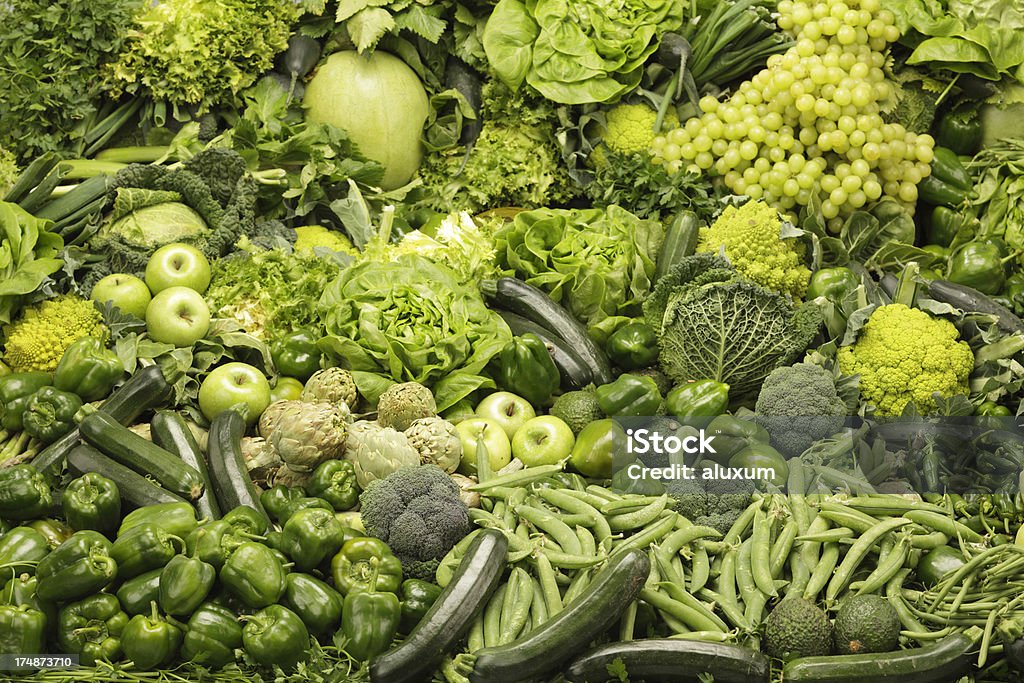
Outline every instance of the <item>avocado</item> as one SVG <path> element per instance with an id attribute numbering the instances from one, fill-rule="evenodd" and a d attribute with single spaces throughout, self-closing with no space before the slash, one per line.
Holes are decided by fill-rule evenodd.
<path id="1" fill-rule="evenodd" d="M 892 651 L 898 647 L 899 635 L 901 624 L 897 612 L 885 598 L 875 595 L 861 595 L 849 597 L 841 603 L 835 619 L 834 630 L 834 640 L 836 651 L 842 654 L 854 654 Z"/>
<path id="2" fill-rule="evenodd" d="M 593 391 L 578 390 L 567 392 L 557 397 L 549 411 L 550 415 L 557 417 L 566 423 L 576 436 L 590 422 L 604 418 L 605 416 L 598 403 L 596 395 Z"/>
<path id="3" fill-rule="evenodd" d="M 765 620 L 764 650 L 769 656 L 786 661 L 799 657 L 830 655 L 833 639 L 833 627 L 826 613 L 814 604 L 800 597 L 790 596 L 778 603 Z"/>

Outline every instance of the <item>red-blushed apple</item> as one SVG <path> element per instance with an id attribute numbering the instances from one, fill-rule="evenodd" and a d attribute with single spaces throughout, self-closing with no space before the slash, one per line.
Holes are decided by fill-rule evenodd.
<path id="1" fill-rule="evenodd" d="M 211 266 L 206 256 L 195 247 L 184 243 L 170 243 L 155 251 L 148 261 L 145 271 L 145 282 L 153 294 L 175 286 L 187 287 L 201 293 L 205 292 L 211 282 Z"/>
<path id="2" fill-rule="evenodd" d="M 259 369 L 249 364 L 238 362 L 230 362 L 216 368 L 210 372 L 200 385 L 198 399 L 200 410 L 208 420 L 212 420 L 215 416 L 228 409 L 236 409 L 244 416 L 248 424 L 254 423 L 271 402 L 271 390 L 268 380 Z"/>
<path id="3" fill-rule="evenodd" d="M 209 329 L 211 316 L 209 308 L 203 296 L 195 290 L 185 287 L 172 287 L 161 291 L 153 298 L 146 310 L 146 321 L 147 331 L 151 339 L 158 342 L 172 344 L 179 347 L 189 346 L 205 336 Z"/>
<path id="4" fill-rule="evenodd" d="M 130 274 L 117 273 L 105 276 L 95 284 L 89 298 L 102 304 L 109 301 L 123 313 L 136 316 L 141 319 L 145 318 L 146 310 L 152 298 L 149 287 L 142 279 Z"/>
<path id="5" fill-rule="evenodd" d="M 492 419 L 500 423 L 509 439 L 513 439 L 516 432 L 524 423 L 537 415 L 533 406 L 524 398 L 510 392 L 495 392 L 483 398 L 476 407 L 475 412 L 478 416 Z"/>
<path id="6" fill-rule="evenodd" d="M 543 465 L 556 464 L 570 456 L 576 439 L 570 427 L 562 419 L 548 415 L 531 418 L 518 430 L 512 441 L 512 454 L 528 467 Z"/>
<path id="7" fill-rule="evenodd" d="M 509 464 L 512 456 L 511 444 L 501 424 L 491 418 L 471 417 L 460 422 L 455 426 L 462 445 L 462 458 L 458 470 L 467 475 L 475 475 L 477 471 L 477 444 L 481 439 L 487 451 L 492 472 L 500 469 Z"/>

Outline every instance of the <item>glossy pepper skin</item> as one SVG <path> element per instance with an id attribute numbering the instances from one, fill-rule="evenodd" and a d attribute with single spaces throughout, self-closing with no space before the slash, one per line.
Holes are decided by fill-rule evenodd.
<path id="1" fill-rule="evenodd" d="M 17 607 L 26 606 L 45 614 L 47 629 L 55 632 L 57 621 L 57 607 L 55 603 L 42 600 L 37 595 L 38 578 L 25 573 L 8 580 L 0 590 L 0 605 L 9 605 Z"/>
<path id="2" fill-rule="evenodd" d="M 0 517 L 13 520 L 26 520 L 42 516 L 51 508 L 53 501 L 49 485 L 44 475 L 29 464 L 22 464 L 0 470 Z"/>
<path id="3" fill-rule="evenodd" d="M 331 568 L 335 586 L 343 595 L 374 590 L 381 592 L 396 593 L 400 588 L 402 577 L 401 563 L 384 542 L 373 537 L 361 537 L 347 540 L 332 560 Z"/>
<path id="4" fill-rule="evenodd" d="M 23 414 L 32 395 L 40 389 L 53 384 L 53 377 L 51 373 L 43 372 L 27 372 L 7 374 L 0 377 L 0 425 L 4 430 L 14 431 L 23 429 Z"/>
<path id="5" fill-rule="evenodd" d="M 344 528 L 336 518 L 333 510 L 315 509 L 304 509 L 298 511 L 290 517 L 283 527 L 283 550 L 293 561 L 299 571 L 311 571 L 327 558 L 338 552 L 345 540 Z"/>
<path id="6" fill-rule="evenodd" d="M 998 245 L 991 242 L 968 242 L 955 251 L 950 258 L 947 279 L 955 283 L 972 287 L 985 294 L 998 294 L 1004 287 L 1006 276 L 1004 265 L 1004 257 Z"/>
<path id="7" fill-rule="evenodd" d="M 978 150 L 983 138 L 983 129 L 981 119 L 977 110 L 971 107 L 964 106 L 951 109 L 939 120 L 936 130 L 936 144 L 949 149 L 958 155 L 964 155 L 973 156 Z"/>
<path id="8" fill-rule="evenodd" d="M 826 268 L 815 271 L 811 277 L 806 294 L 808 300 L 823 297 L 832 301 L 841 301 L 860 284 L 860 278 L 848 267 L 835 267 L 833 268 Z"/>
<path id="9" fill-rule="evenodd" d="M 124 517 L 118 531 L 119 536 L 125 533 L 133 527 L 145 524 L 152 524 L 162 529 L 167 533 L 180 538 L 184 537 L 197 526 L 196 513 L 195 508 L 189 502 L 174 502 L 151 505 L 136 509 Z"/>
<path id="10" fill-rule="evenodd" d="M 35 573 L 38 579 L 37 594 L 40 599 L 48 601 L 66 601 L 82 599 L 101 590 L 111 583 L 117 575 L 118 565 L 111 557 L 111 542 L 97 532 L 87 530 L 79 531 L 39 562 Z"/>
<path id="11" fill-rule="evenodd" d="M 151 613 L 151 603 L 159 600 L 160 589 L 160 579 L 163 569 L 159 568 L 149 571 L 123 582 L 115 593 L 124 611 L 131 616 Z"/>
<path id="12" fill-rule="evenodd" d="M 921 180 L 918 186 L 919 199 L 928 204 L 953 208 L 965 205 L 974 195 L 970 175 L 959 160 L 955 152 L 944 147 L 935 147 L 933 151 L 934 156 L 931 174 Z"/>
<path id="13" fill-rule="evenodd" d="M 947 206 L 936 206 L 932 211 L 926 230 L 926 238 L 929 243 L 949 247 L 954 241 L 959 233 L 967 229 L 972 220 L 962 212 Z"/>
<path id="14" fill-rule="evenodd" d="M 374 590 L 376 565 L 374 560 L 369 582 L 370 590 L 351 592 L 346 595 L 343 606 L 341 632 L 345 640 L 344 648 L 347 653 L 358 661 L 368 661 L 390 648 L 392 642 L 398 631 L 401 619 L 401 607 L 397 596 L 392 592 L 378 592 Z"/>
<path id="15" fill-rule="evenodd" d="M 401 603 L 400 633 L 408 634 L 416 626 L 440 595 L 443 590 L 438 586 L 428 581 L 417 579 L 408 579 L 403 582 L 401 589 L 402 598 Z"/>
<path id="16" fill-rule="evenodd" d="M 51 385 L 40 389 L 32 395 L 22 416 L 25 432 L 47 444 L 57 440 L 76 427 L 75 416 L 82 407 L 82 400 L 74 393 L 59 390 Z"/>
<path id="17" fill-rule="evenodd" d="M 328 502 L 317 498 L 307 497 L 304 489 L 300 487 L 287 487 L 280 484 L 263 491 L 260 497 L 260 501 L 267 513 L 279 524 L 285 524 L 292 515 L 299 510 L 310 508 L 320 508 L 333 510 Z"/>
<path id="18" fill-rule="evenodd" d="M 1013 414 L 1008 407 L 1000 405 L 991 401 L 985 401 L 976 408 L 974 414 L 981 416 L 1007 417 Z"/>
<path id="19" fill-rule="evenodd" d="M 713 460 L 722 464 L 726 463 L 731 455 L 754 443 L 768 443 L 770 436 L 764 428 L 753 420 L 740 419 L 730 415 L 720 415 L 712 420 L 705 429 L 706 434 L 713 437 L 712 446 L 717 453 L 708 456 Z"/>
<path id="20" fill-rule="evenodd" d="M 111 536 L 115 533 L 120 523 L 121 513 L 121 501 L 120 492 L 115 482 L 96 472 L 89 472 L 70 482 L 65 491 L 61 501 L 65 518 L 71 526 L 78 530 L 89 529 Z"/>
<path id="21" fill-rule="evenodd" d="M 727 384 L 711 380 L 700 380 L 682 384 L 674 388 L 666 397 L 666 407 L 669 414 L 677 417 L 700 416 L 714 416 L 721 415 L 728 408 L 729 398 L 729 388 Z"/>
<path id="22" fill-rule="evenodd" d="M 46 538 L 37 531 L 27 526 L 20 526 L 12 529 L 0 538 L 0 578 L 5 580 L 22 573 L 35 574 L 37 564 L 50 553 L 51 549 Z"/>
<path id="23" fill-rule="evenodd" d="M 731 468 L 763 468 L 773 474 L 769 481 L 777 486 L 783 486 L 787 480 L 789 470 L 785 457 L 769 444 L 755 441 L 730 456 L 728 463 Z"/>
<path id="24" fill-rule="evenodd" d="M 287 575 L 285 591 L 280 603 L 297 614 L 313 635 L 324 635 L 336 629 L 340 623 L 343 605 L 343 599 L 340 593 L 326 583 L 308 574 L 295 572 Z"/>
<path id="25" fill-rule="evenodd" d="M 234 650 L 242 647 L 242 627 L 236 614 L 226 607 L 212 602 L 205 602 L 194 612 L 188 622 L 180 654 L 182 659 L 195 662 L 213 669 L 219 669 L 235 661 Z"/>
<path id="26" fill-rule="evenodd" d="M 22 655 L 41 654 L 45 653 L 45 638 L 47 618 L 42 612 L 27 606 L 0 605 L 0 655 Z"/>
<path id="27" fill-rule="evenodd" d="M 348 460 L 331 459 L 321 463 L 313 472 L 310 479 L 305 486 L 306 493 L 310 496 L 327 501 L 337 511 L 346 511 L 351 509 L 357 504 L 360 490 L 356 480 L 354 465 Z"/>
<path id="28" fill-rule="evenodd" d="M 612 383 L 597 387 L 596 394 L 600 408 L 607 415 L 611 417 L 626 416 L 652 416 L 656 414 L 663 400 L 656 383 L 651 377 L 628 374 L 622 375 Z"/>
<path id="29" fill-rule="evenodd" d="M 163 569 L 159 583 L 159 606 L 165 613 L 177 617 L 187 617 L 205 600 L 213 588 L 217 573 L 213 566 L 199 559 L 181 555 L 177 555 L 171 559 Z"/>
<path id="30" fill-rule="evenodd" d="M 286 573 L 281 563 L 270 548 L 256 542 L 244 542 L 229 557 L 220 571 L 219 578 L 224 587 L 239 598 L 243 603 L 253 608 L 261 608 L 276 603 L 284 591 Z"/>
<path id="31" fill-rule="evenodd" d="M 123 612 L 116 597 L 104 592 L 67 605 L 61 610 L 58 619 L 57 640 L 61 652 L 80 655 L 80 663 L 86 666 L 92 666 L 101 660 L 112 662 L 119 660 L 122 651 L 121 636 L 129 621 L 128 615 Z"/>
<path id="32" fill-rule="evenodd" d="M 254 535 L 260 536 L 264 534 L 268 531 L 268 523 L 266 518 L 253 508 L 246 506 L 239 506 L 226 513 L 221 520 L 231 525 L 236 532 L 242 532 Z"/>
<path id="33" fill-rule="evenodd" d="M 560 374 L 552 359 L 545 343 L 534 333 L 526 333 L 509 341 L 500 352 L 498 359 L 499 371 L 497 379 L 500 386 L 507 390 L 516 392 L 537 408 L 546 405 L 550 402 L 552 394 L 559 388 L 561 379 Z"/>
<path id="34" fill-rule="evenodd" d="M 244 650 L 257 662 L 265 666 L 275 664 L 286 670 L 292 669 L 301 661 L 306 658 L 309 645 L 309 633 L 299 616 L 284 606 L 275 604 L 269 606 L 250 616 L 242 618 L 246 622 L 242 632 Z"/>
<path id="35" fill-rule="evenodd" d="M 658 345 L 657 334 L 651 326 L 644 322 L 630 322 L 618 328 L 609 337 L 606 350 L 610 359 L 621 368 L 628 370 L 638 369 L 652 365 L 657 361 L 659 350 Z"/>
<path id="36" fill-rule="evenodd" d="M 179 629 L 159 614 L 156 603 L 151 603 L 151 611 L 149 616 L 142 614 L 132 617 L 122 632 L 122 646 L 125 656 L 132 661 L 138 670 L 149 670 L 156 669 L 169 662 L 177 655 L 183 635 Z"/>
<path id="37" fill-rule="evenodd" d="M 300 329 L 277 340 L 271 346 L 271 355 L 275 367 L 281 375 L 306 382 L 321 367 L 322 353 L 317 345 L 317 339 L 312 331 L 305 329 Z"/>
<path id="38" fill-rule="evenodd" d="M 570 464 L 572 468 L 588 477 L 601 478 L 608 478 L 612 476 L 614 458 L 617 453 L 626 453 L 627 436 L 624 430 L 616 421 L 607 418 L 591 422 L 584 427 L 577 436 L 570 459 Z"/>
<path id="39" fill-rule="evenodd" d="M 118 536 L 112 545 L 111 555 L 118 564 L 120 578 L 128 579 L 151 570 L 164 567 L 184 546 L 184 542 L 178 537 L 174 536 L 152 523 L 143 523 Z"/>
<path id="40" fill-rule="evenodd" d="M 106 397 L 125 373 L 124 365 L 114 351 L 106 347 L 102 341 L 95 337 L 88 336 L 79 339 L 69 345 L 62 356 L 54 373 L 54 386 L 59 390 L 76 394 L 85 402 L 96 401 Z"/>
<path id="41" fill-rule="evenodd" d="M 46 538 L 51 550 L 53 550 L 71 537 L 76 531 L 60 520 L 50 518 L 34 520 L 27 525 L 34 529 Z"/>
<path id="42" fill-rule="evenodd" d="M 247 535 L 240 535 L 231 524 L 223 520 L 218 520 L 196 528 L 187 537 L 185 541 L 187 554 L 211 565 L 217 570 L 222 567 L 232 552 L 240 545 L 248 540 Z"/>

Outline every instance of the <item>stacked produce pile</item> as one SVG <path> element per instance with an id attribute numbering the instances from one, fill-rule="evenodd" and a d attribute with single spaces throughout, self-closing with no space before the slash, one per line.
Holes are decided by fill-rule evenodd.
<path id="1" fill-rule="evenodd" d="M 214 681 L 423 683 L 733 681 L 1010 683 L 1024 675 L 1024 242 L 1024 10 L 1006 0 L 573 0 L 162 0 L 14 0 L 0 3 L 0 679 L 36 683 Z"/>

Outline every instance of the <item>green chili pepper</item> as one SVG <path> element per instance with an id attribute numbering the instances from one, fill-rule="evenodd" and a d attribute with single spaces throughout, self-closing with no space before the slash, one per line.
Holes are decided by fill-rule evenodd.
<path id="1" fill-rule="evenodd" d="M 84 401 L 96 401 L 106 397 L 125 373 L 124 365 L 114 351 L 106 347 L 100 339 L 88 335 L 77 340 L 66 348 L 54 373 L 54 386 L 60 390 L 77 394 Z"/>
<path id="2" fill-rule="evenodd" d="M 331 459 L 321 463 L 313 472 L 305 487 L 305 491 L 309 496 L 325 500 L 337 511 L 347 511 L 354 507 L 358 502 L 360 490 L 356 480 L 354 465 L 348 460 Z"/>
<path id="3" fill-rule="evenodd" d="M 374 580 L 377 591 L 395 593 L 399 590 L 402 579 L 402 570 L 401 563 L 384 542 L 378 539 L 369 537 L 362 537 L 347 540 L 332 560 L 331 568 L 335 586 L 344 596 L 354 592 L 371 590 L 370 579 Z"/>
<path id="4" fill-rule="evenodd" d="M 256 661 L 265 666 L 276 665 L 286 670 L 294 668 L 299 662 L 306 658 L 309 647 L 309 633 L 299 616 L 284 606 L 273 604 L 250 616 L 242 618 L 245 622 L 242 635 L 245 651 Z"/>
<path id="5" fill-rule="evenodd" d="M 99 533 L 91 530 L 78 531 L 41 561 L 35 570 L 38 580 L 37 593 L 40 599 L 50 601 L 64 601 L 81 599 L 104 588 L 116 578 L 118 566 L 111 556 L 111 543 Z"/>
<path id="6" fill-rule="evenodd" d="M 304 382 L 321 368 L 322 353 L 317 345 L 317 338 L 310 330 L 301 329 L 282 337 L 271 345 L 271 354 L 274 365 L 278 372 L 285 377 L 296 378 Z"/>
<path id="7" fill-rule="evenodd" d="M 612 383 L 603 385 L 596 389 L 596 395 L 600 407 L 605 414 L 612 417 L 621 416 L 651 416 L 656 414 L 663 399 L 654 380 L 650 377 L 628 374 L 623 374 Z"/>
<path id="8" fill-rule="evenodd" d="M 124 611 L 129 615 L 148 614 L 151 610 L 151 603 L 159 600 L 160 588 L 160 578 L 164 568 L 156 568 L 123 582 L 115 593 Z"/>
<path id="9" fill-rule="evenodd" d="M 621 368 L 628 370 L 640 369 L 652 365 L 657 361 L 659 352 L 657 334 L 653 328 L 645 322 L 637 321 L 621 326 L 609 337 L 606 350 L 610 359 Z"/>
<path id="10" fill-rule="evenodd" d="M 115 482 L 98 473 L 89 472 L 69 483 L 62 497 L 62 506 L 65 518 L 76 529 L 91 529 L 112 536 L 119 526 L 121 515 L 121 499 L 119 490 Z"/>
<path id="11" fill-rule="evenodd" d="M 52 386 L 47 386 L 40 389 L 31 396 L 22 417 L 25 431 L 32 436 L 47 444 L 57 440 L 76 427 L 75 416 L 82 407 L 82 400 L 75 394 L 60 390 Z"/>
<path id="12" fill-rule="evenodd" d="M 509 391 L 516 392 L 536 407 L 540 407 L 549 404 L 552 394 L 558 389 L 560 382 L 560 374 L 552 359 L 545 343 L 534 333 L 526 333 L 511 340 L 505 345 L 498 357 L 499 372 L 497 378 L 499 385 Z"/>
<path id="13" fill-rule="evenodd" d="M 245 604 L 254 608 L 262 608 L 277 602 L 284 591 L 285 585 L 285 570 L 270 548 L 256 542 L 244 542 L 228 558 L 220 572 L 220 580 L 223 586 L 235 595 Z"/>
<path id="14" fill-rule="evenodd" d="M 344 648 L 347 654 L 359 661 L 367 661 L 387 650 L 397 633 L 401 619 L 401 607 L 397 596 L 392 592 L 376 592 L 374 588 L 376 584 L 377 559 L 371 563 L 371 574 L 368 578 L 369 590 L 351 592 L 346 595 L 343 606 L 341 633 L 345 639 Z"/>
<path id="15" fill-rule="evenodd" d="M 268 520 L 256 510 L 247 506 L 239 506 L 227 512 L 221 519 L 228 523 L 238 532 L 242 532 L 256 536 L 260 536 L 267 532 L 268 528 Z"/>
<path id="16" fill-rule="evenodd" d="M 195 508 L 189 502 L 176 502 L 151 505 L 134 510 L 123 519 L 118 531 L 119 536 L 136 526 L 149 523 L 153 524 L 174 536 L 184 539 L 197 525 Z"/>
<path id="17" fill-rule="evenodd" d="M 94 666 L 98 660 L 113 662 L 118 660 L 122 651 L 121 636 L 129 621 L 128 615 L 123 612 L 116 597 L 104 592 L 65 606 L 60 612 L 58 619 L 57 640 L 61 652 L 80 655 L 80 664 L 87 666 Z"/>
<path id="18" fill-rule="evenodd" d="M 180 629 L 160 616 L 155 601 L 151 606 L 151 612 L 149 616 L 142 614 L 134 616 L 125 627 L 122 633 L 122 645 L 125 656 L 129 658 L 138 670 L 149 670 L 156 669 L 169 662 L 177 655 L 183 635 Z"/>
<path id="19" fill-rule="evenodd" d="M 0 537 L 0 578 L 5 580 L 22 573 L 35 574 L 37 564 L 50 553 L 50 547 L 45 537 L 35 530 L 27 526 L 20 526 L 12 529 Z"/>
<path id="20" fill-rule="evenodd" d="M 117 537 L 112 546 L 111 555 L 117 563 L 120 578 L 127 579 L 151 570 L 164 567 L 182 548 L 184 543 L 180 538 L 169 533 L 153 523 L 147 522 L 131 528 Z"/>
<path id="21" fill-rule="evenodd" d="M 0 470 L 0 516 L 12 520 L 23 520 L 38 517 L 48 512 L 54 502 L 45 476 L 29 464 L 21 464 Z"/>
<path id="22" fill-rule="evenodd" d="M 728 408 L 729 396 L 729 385 L 712 380 L 699 380 L 679 385 L 669 392 L 666 398 L 666 406 L 669 414 L 682 418 L 696 416 L 715 416 L 720 415 Z"/>
<path id="23" fill-rule="evenodd" d="M 299 616 L 310 632 L 316 635 L 323 635 L 336 629 L 340 623 L 343 605 L 343 598 L 336 590 L 324 582 L 310 575 L 302 573 L 290 573 L 286 579 L 286 588 L 280 602 Z"/>
<path id="24" fill-rule="evenodd" d="M 1004 257 L 998 245 L 991 242 L 969 242 L 958 249 L 951 255 L 947 279 L 956 283 L 972 287 L 985 294 L 998 294 L 1003 288 L 1006 276 L 1004 264 Z"/>
<path id="25" fill-rule="evenodd" d="M 442 589 L 437 585 L 427 581 L 416 579 L 408 579 L 402 583 L 401 590 L 402 595 L 400 629 L 401 633 L 408 634 L 421 620 L 440 595 Z"/>
<path id="26" fill-rule="evenodd" d="M 176 617 L 185 617 L 191 614 L 206 598 L 212 589 L 216 578 L 216 570 L 212 565 L 195 558 L 191 558 L 184 555 L 177 555 L 171 559 L 163 569 L 159 583 L 159 605 L 164 612 Z"/>
<path id="27" fill-rule="evenodd" d="M 219 669 L 235 661 L 235 650 L 242 647 L 242 628 L 235 613 L 226 607 L 212 602 L 205 602 L 193 613 L 188 623 L 181 650 L 182 660 L 195 662 L 213 669 Z"/>
<path id="28" fill-rule="evenodd" d="M 981 119 L 976 108 L 969 106 L 959 106 L 950 110 L 939 120 L 936 130 L 936 144 L 949 149 L 958 155 L 964 155 L 973 156 L 978 150 L 983 138 L 983 129 Z"/>
<path id="29" fill-rule="evenodd" d="M 850 269 L 846 267 L 836 267 L 832 268 L 826 268 L 815 271 L 811 277 L 806 294 L 807 300 L 823 297 L 832 301 L 842 301 L 848 294 L 859 286 L 860 278 Z"/>
<path id="30" fill-rule="evenodd" d="M 27 606 L 0 605 L 0 655 L 12 655 L 21 656 L 45 653 L 46 616 L 42 612 Z"/>
<path id="31" fill-rule="evenodd" d="M 41 388 L 51 385 L 53 381 L 52 373 L 40 372 L 26 372 L 20 373 L 7 374 L 0 377 L 0 425 L 3 429 L 11 431 L 19 431 L 23 429 L 23 414 L 32 395 Z"/>
<path id="32" fill-rule="evenodd" d="M 305 509 L 297 512 L 288 519 L 283 528 L 283 542 L 285 551 L 300 571 L 310 571 L 325 559 L 332 556 L 340 550 L 344 541 L 344 529 L 332 510 L 316 509 Z"/>

